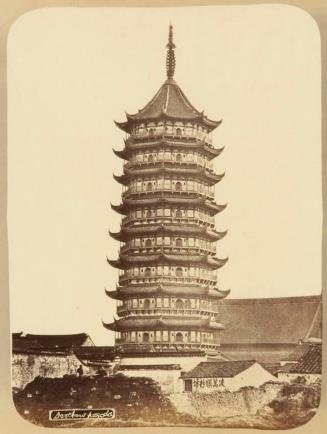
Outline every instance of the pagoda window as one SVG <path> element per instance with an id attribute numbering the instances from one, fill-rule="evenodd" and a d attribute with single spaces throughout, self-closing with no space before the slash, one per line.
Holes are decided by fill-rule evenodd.
<path id="1" fill-rule="evenodd" d="M 192 209 L 188 209 L 187 212 L 187 217 L 194 217 L 194 210 Z"/>
<path id="2" fill-rule="evenodd" d="M 150 301 L 151 300 L 147 299 L 145 300 L 144 301 L 144 307 L 143 305 L 144 309 L 150 309 Z"/>
<path id="3" fill-rule="evenodd" d="M 169 307 L 169 299 L 168 298 L 164 298 L 163 301 L 163 306 L 165 307 Z"/>
<path id="4" fill-rule="evenodd" d="M 190 269 L 190 276 L 195 276 L 195 267 L 190 267 L 189 271 Z"/>
<path id="5" fill-rule="evenodd" d="M 164 216 L 170 216 L 171 214 L 171 209 L 169 208 L 165 208 L 164 211 Z"/>
<path id="6" fill-rule="evenodd" d="M 194 181 L 192 180 L 188 180 L 187 183 L 187 188 L 189 191 L 193 191 L 194 189 Z"/>
<path id="7" fill-rule="evenodd" d="M 150 338 L 149 333 L 145 332 L 144 332 L 142 336 L 142 341 L 145 342 L 149 342 Z"/>
<path id="8" fill-rule="evenodd" d="M 157 269 L 157 273 L 158 275 L 162 275 L 163 268 L 161 267 L 163 266 L 158 266 Z"/>
<path id="9" fill-rule="evenodd" d="M 183 269 L 181 267 L 177 267 L 176 270 L 175 275 L 176 273 L 176 277 L 183 277 Z"/>
<path id="10" fill-rule="evenodd" d="M 136 340 L 136 333 L 137 332 L 133 331 L 131 333 L 131 342 L 135 342 Z"/>
<path id="11" fill-rule="evenodd" d="M 177 162 L 181 162 L 182 160 L 182 153 L 181 155 L 180 153 L 176 155 L 176 160 Z"/>
<path id="12" fill-rule="evenodd" d="M 162 161 L 164 157 L 164 153 L 161 149 L 158 153 L 158 160 Z"/>
<path id="13" fill-rule="evenodd" d="M 163 178 L 158 178 L 157 181 L 157 187 L 158 189 L 162 189 L 163 188 L 163 184 L 164 182 Z"/>
<path id="14" fill-rule="evenodd" d="M 155 341 L 160 342 L 161 340 L 161 331 L 155 331 Z"/>
<path id="15" fill-rule="evenodd" d="M 145 270 L 145 275 L 146 277 L 150 277 L 151 275 L 151 268 L 147 267 Z"/>
<path id="16" fill-rule="evenodd" d="M 177 332 L 175 336 L 175 341 L 178 342 L 183 342 L 183 334 L 181 332 Z"/>
<path id="17" fill-rule="evenodd" d="M 166 189 L 170 189 L 171 187 L 171 180 L 169 179 L 165 179 L 164 182 L 164 188 Z"/>
<path id="18" fill-rule="evenodd" d="M 175 305 L 177 309 L 183 309 L 184 305 L 183 300 L 179 299 L 177 299 Z"/>
<path id="19" fill-rule="evenodd" d="M 151 218 L 152 216 L 151 210 L 146 210 L 146 218 Z"/>
<path id="20" fill-rule="evenodd" d="M 168 340 L 168 332 L 169 331 L 165 330 L 162 332 L 162 335 L 163 341 L 167 342 Z"/>
<path id="21" fill-rule="evenodd" d="M 145 247 L 151 247 L 152 245 L 152 240 L 150 239 L 146 239 L 145 242 Z"/>
<path id="22" fill-rule="evenodd" d="M 156 237 L 156 244 L 160 246 L 162 245 L 162 237 Z"/>
<path id="23" fill-rule="evenodd" d="M 138 306 L 138 300 L 136 299 L 132 299 L 132 306 L 133 308 L 137 308 Z"/>
<path id="24" fill-rule="evenodd" d="M 138 238 L 137 238 L 135 239 L 134 240 L 134 245 L 135 247 L 139 247 L 141 243 L 139 242 L 142 241 Z"/>
<path id="25" fill-rule="evenodd" d="M 195 243 L 195 239 L 193 237 L 189 237 L 191 238 L 188 238 L 188 245 L 192 247 L 193 247 Z"/>
<path id="26" fill-rule="evenodd" d="M 148 158 L 148 163 L 153 163 L 154 159 L 153 155 L 151 153 Z"/>
<path id="27" fill-rule="evenodd" d="M 168 266 L 164 266 L 164 275 L 169 275 L 170 274 L 169 271 L 169 267 Z"/>
<path id="28" fill-rule="evenodd" d="M 178 182 L 175 183 L 175 190 L 177 191 L 181 191 L 182 189 L 182 183 L 178 181 Z"/>
<path id="29" fill-rule="evenodd" d="M 157 211 L 157 216 L 163 216 L 163 209 L 162 208 L 158 208 Z"/>
<path id="30" fill-rule="evenodd" d="M 146 191 L 152 191 L 152 182 L 148 182 L 146 185 Z"/>
<path id="31" fill-rule="evenodd" d="M 142 211 L 141 210 L 137 210 L 136 212 L 136 216 L 137 218 L 141 218 L 142 216 Z"/>
<path id="32" fill-rule="evenodd" d="M 162 307 L 162 299 L 161 298 L 157 298 L 156 301 L 157 308 L 158 307 Z"/>
<path id="33" fill-rule="evenodd" d="M 191 331 L 190 334 L 190 338 L 191 342 L 195 342 L 196 340 L 196 333 L 195 331 Z"/>
<path id="34" fill-rule="evenodd" d="M 176 246 L 178 247 L 182 247 L 183 242 L 181 238 L 177 238 L 176 241 Z"/>
<path id="35" fill-rule="evenodd" d="M 169 237 L 164 237 L 164 245 L 170 245 L 171 243 L 171 238 Z"/>

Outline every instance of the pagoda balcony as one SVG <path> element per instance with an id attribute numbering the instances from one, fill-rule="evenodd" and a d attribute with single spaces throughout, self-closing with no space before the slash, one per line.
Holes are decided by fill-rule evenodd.
<path id="1" fill-rule="evenodd" d="M 158 188 L 157 190 L 145 191 L 133 191 L 129 189 L 123 192 L 122 197 L 124 199 L 128 198 L 139 199 L 143 199 L 148 197 L 155 198 L 165 197 L 170 196 L 177 197 L 183 196 L 184 199 L 191 198 L 196 198 L 203 197 L 214 203 L 214 199 L 215 195 L 214 193 L 207 193 L 194 190 L 174 190 L 171 188 Z"/>
<path id="2" fill-rule="evenodd" d="M 149 309 L 141 308 L 128 308 L 125 306 L 117 306 L 117 314 L 121 316 L 125 316 L 152 315 L 162 315 L 185 316 L 210 317 L 213 319 L 217 319 L 218 313 L 216 310 L 208 310 L 208 308 L 183 308 L 163 307 L 147 308 Z"/>
<path id="3" fill-rule="evenodd" d="M 199 162 L 191 161 L 179 161 L 172 159 L 160 159 L 158 158 L 152 162 L 142 161 L 144 162 L 138 161 L 129 161 L 125 163 L 123 167 L 124 171 L 128 171 L 132 169 L 140 170 L 145 169 L 156 169 L 164 167 L 171 169 L 179 168 L 184 169 L 203 169 L 211 175 L 216 175 L 212 167 L 209 167 L 209 164 L 204 164 Z"/>
<path id="4" fill-rule="evenodd" d="M 210 254 L 214 255 L 216 252 L 216 248 L 211 249 L 203 247 L 185 247 L 167 246 L 135 247 L 126 245 L 121 247 L 120 252 L 123 253 L 129 253 L 133 254 L 140 253 L 140 254 L 147 253 L 165 253 L 172 254 L 176 253 L 181 254 L 183 253 L 188 254 Z"/>
<path id="5" fill-rule="evenodd" d="M 155 350 L 159 350 L 161 352 L 168 352 L 184 351 L 188 351 L 206 349 L 219 350 L 220 344 L 217 340 L 213 339 L 202 339 L 202 341 L 197 343 L 195 342 L 178 342 L 156 341 L 157 340 L 146 342 L 153 346 Z M 144 344 L 144 342 L 129 342 L 125 341 L 121 338 L 116 339 L 116 343 L 127 352 L 128 352 L 129 347 L 133 349 L 133 352 L 135 352 L 135 344 Z"/>
<path id="6" fill-rule="evenodd" d="M 208 146 L 213 148 L 212 142 L 212 138 L 208 136 L 204 136 L 203 134 L 199 134 L 185 135 L 165 132 L 164 135 L 161 131 L 150 135 L 139 135 L 133 134 L 129 135 L 126 141 L 128 144 L 141 143 L 147 143 L 151 142 L 156 143 L 160 140 L 168 140 L 171 142 L 180 143 L 184 142 L 189 143 L 194 143 L 199 142 L 204 143 Z"/>
<path id="7" fill-rule="evenodd" d="M 139 276 L 129 276 L 123 274 L 119 276 L 119 284 L 123 286 L 137 284 L 135 285 L 146 284 L 182 284 L 180 285 L 189 284 L 195 284 L 215 286 L 217 285 L 217 279 L 212 279 L 196 277 L 187 277 L 165 276 L 155 276 L 151 277 Z"/>
<path id="8" fill-rule="evenodd" d="M 146 224 L 159 224 L 157 223 L 165 224 L 163 223 L 172 224 L 186 225 L 188 224 L 206 226 L 210 229 L 214 229 L 215 227 L 214 223 L 208 222 L 205 218 L 185 217 L 173 217 L 159 216 L 143 218 L 139 218 L 127 216 L 122 218 L 122 226 L 129 226 L 135 224 L 139 225 Z"/>

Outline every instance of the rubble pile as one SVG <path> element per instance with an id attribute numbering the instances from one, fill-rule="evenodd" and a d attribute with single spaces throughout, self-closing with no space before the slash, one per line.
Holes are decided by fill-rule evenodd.
<path id="1" fill-rule="evenodd" d="M 195 417 L 179 414 L 169 400 L 161 391 L 159 384 L 149 378 L 128 378 L 121 374 L 108 377 L 100 375 L 96 376 L 85 376 L 67 375 L 62 378 L 47 378 L 37 377 L 22 390 L 14 395 L 14 403 L 19 413 L 26 419 L 36 424 L 49 427 L 60 426 L 84 426 L 88 421 L 83 420 L 67 421 L 49 421 L 49 410 L 66 409 L 89 409 L 114 408 L 116 416 L 113 420 L 90 420 L 91 423 L 97 426 L 134 426 L 148 424 L 154 425 L 177 424 L 191 424 L 195 422 Z"/>

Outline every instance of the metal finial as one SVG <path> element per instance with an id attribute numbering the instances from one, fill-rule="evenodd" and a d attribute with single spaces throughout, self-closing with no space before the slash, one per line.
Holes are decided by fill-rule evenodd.
<path id="1" fill-rule="evenodd" d="M 175 59 L 175 52 L 174 54 L 175 45 L 173 42 L 173 27 L 170 23 L 169 29 L 169 33 L 168 42 L 166 46 L 167 48 L 166 63 L 167 77 L 169 78 L 173 78 L 175 69 L 176 62 Z"/>

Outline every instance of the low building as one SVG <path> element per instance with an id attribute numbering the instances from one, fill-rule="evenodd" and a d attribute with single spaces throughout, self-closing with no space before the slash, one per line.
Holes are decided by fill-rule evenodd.
<path id="1" fill-rule="evenodd" d="M 93 342 L 89 335 L 85 333 L 58 335 L 25 334 L 22 332 L 18 333 L 13 333 L 12 335 L 13 349 L 14 351 L 18 349 L 25 348 L 31 349 L 32 348 L 41 348 L 52 349 L 59 348 L 64 349 L 81 347 L 90 346 L 94 346 Z"/>
<path id="2" fill-rule="evenodd" d="M 235 391 L 242 387 L 247 386 L 257 387 L 269 381 L 278 381 L 278 379 L 262 366 L 254 360 L 227 361 L 207 362 L 202 362 L 189 372 L 182 374 L 182 379 L 184 383 L 184 390 L 187 392 L 194 392 L 207 393 L 215 391 Z"/>
<path id="3" fill-rule="evenodd" d="M 303 355 L 297 363 L 291 366 L 288 372 L 283 371 L 278 373 L 278 380 L 290 382 L 303 378 L 308 383 L 313 383 L 321 380 L 322 368 L 322 346 L 321 341 L 314 343 L 310 343 L 307 348 Z"/>

